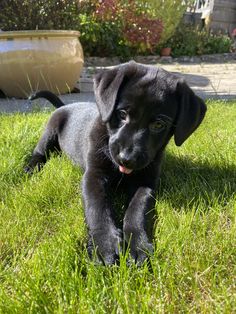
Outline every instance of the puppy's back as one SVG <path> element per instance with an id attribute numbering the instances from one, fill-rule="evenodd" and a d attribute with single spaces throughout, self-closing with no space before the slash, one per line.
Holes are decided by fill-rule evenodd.
<path id="1" fill-rule="evenodd" d="M 98 116 L 98 111 L 95 103 L 74 103 L 69 105 L 62 107 L 56 110 L 54 114 L 57 115 L 62 115 L 66 117 L 65 121 L 63 121 L 63 125 L 58 133 L 58 139 L 61 150 L 64 151 L 75 164 L 79 164 L 84 170 L 86 167 L 87 154 L 89 149 L 89 136 L 92 128 L 95 121 Z"/>

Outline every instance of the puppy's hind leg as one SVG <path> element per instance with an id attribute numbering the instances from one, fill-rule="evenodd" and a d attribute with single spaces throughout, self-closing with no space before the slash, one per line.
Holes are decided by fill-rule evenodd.
<path id="1" fill-rule="evenodd" d="M 47 158 L 51 152 L 58 151 L 60 151 L 60 146 L 58 142 L 58 133 L 60 126 L 60 119 L 58 119 L 58 115 L 54 114 L 49 121 L 44 132 L 39 141 L 33 152 L 32 156 L 29 161 L 27 165 L 24 169 L 26 173 L 32 173 L 35 167 L 36 167 L 39 171 L 42 167 L 46 162 Z"/>

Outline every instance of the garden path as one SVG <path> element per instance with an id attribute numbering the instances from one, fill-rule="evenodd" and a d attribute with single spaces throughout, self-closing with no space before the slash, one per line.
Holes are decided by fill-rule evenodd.
<path id="1" fill-rule="evenodd" d="M 236 61 L 233 61 L 225 63 L 214 63 L 184 64 L 161 64 L 160 66 L 167 70 L 175 73 L 180 76 L 184 77 L 187 82 L 199 96 L 205 99 L 236 99 Z M 94 100 L 92 77 L 91 73 L 97 70 L 97 69 L 86 67 L 82 74 L 80 89 L 81 89 L 81 93 L 74 93 L 60 96 L 61 98 L 66 104 L 74 102 L 93 102 Z M 30 103 L 26 100 L 18 99 L 7 99 L 0 98 L 0 112 L 28 112 L 34 109 L 42 109 L 48 108 L 51 106 L 44 100 L 40 100 L 39 105 L 35 108 L 35 104 Z"/>

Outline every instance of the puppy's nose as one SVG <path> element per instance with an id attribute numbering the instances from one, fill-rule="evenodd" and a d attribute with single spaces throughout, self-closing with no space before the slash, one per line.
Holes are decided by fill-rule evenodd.
<path id="1" fill-rule="evenodd" d="M 118 156 L 119 163 L 124 166 L 130 168 L 128 167 L 132 166 L 132 161 L 130 157 L 130 154 L 126 153 L 128 152 L 122 151 L 121 151 Z"/>

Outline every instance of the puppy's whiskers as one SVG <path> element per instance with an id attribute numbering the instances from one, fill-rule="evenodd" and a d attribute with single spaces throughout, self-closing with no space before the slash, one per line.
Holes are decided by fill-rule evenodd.
<path id="1" fill-rule="evenodd" d="M 112 161 L 112 159 L 110 155 L 109 148 L 108 149 L 107 145 L 105 145 L 101 147 L 96 151 L 98 157 L 103 159 L 104 160 L 108 159 L 108 160 Z"/>

